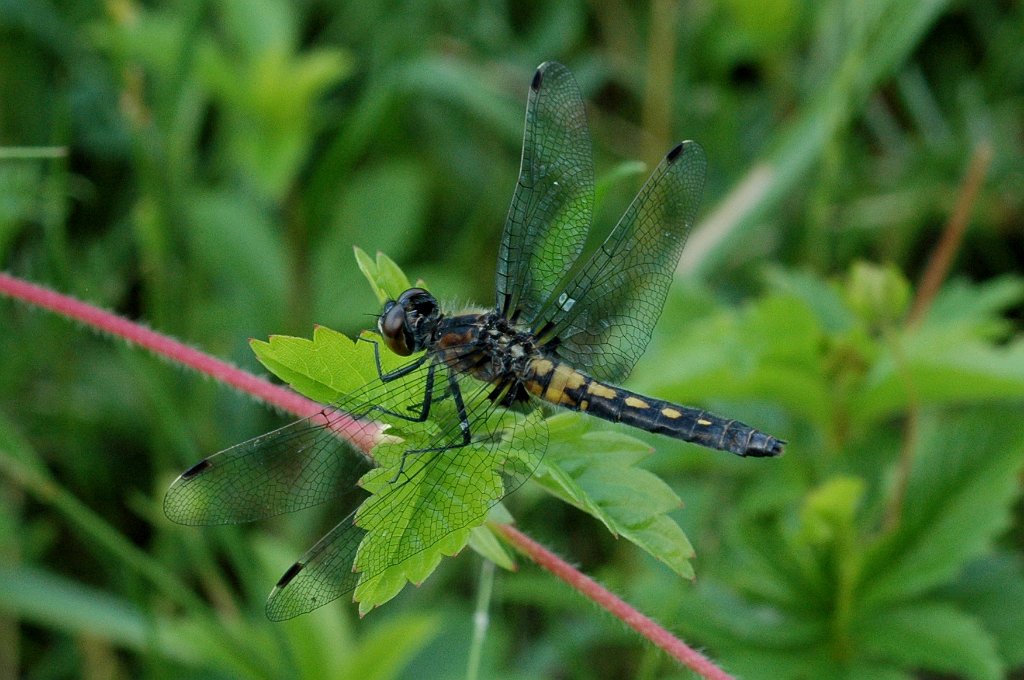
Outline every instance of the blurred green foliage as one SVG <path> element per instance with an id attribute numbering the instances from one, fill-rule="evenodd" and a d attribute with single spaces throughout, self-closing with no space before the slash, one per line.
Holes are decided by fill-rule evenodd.
<path id="1" fill-rule="evenodd" d="M 352 257 L 352 245 L 388 253 L 445 300 L 490 304 L 497 239 L 515 180 L 527 83 L 536 64 L 554 58 L 573 68 L 587 97 L 600 186 L 599 228 L 615 219 L 640 182 L 634 161 L 653 162 L 679 138 L 700 140 L 711 159 L 705 205 L 654 339 L 630 387 L 729 414 L 790 440 L 782 460 L 745 461 L 650 437 L 657 453 L 644 460 L 686 503 L 673 513 L 696 549 L 695 584 L 529 483 L 508 502 L 519 523 L 729 669 L 748 678 L 906 678 L 922 672 L 993 679 L 1024 666 L 1024 563 L 1020 476 L 1024 461 L 1024 277 L 1024 59 L 1024 5 L 996 0 L 956 3 L 939 0 L 515 3 L 438 0 L 425 2 L 0 0 L 0 267 L 117 311 L 256 371 L 246 339 L 284 333 L 309 337 L 314 322 L 355 334 L 379 308 Z M 169 525 L 159 503 L 171 479 L 194 460 L 282 422 L 243 397 L 49 315 L 0 299 L 0 677 L 448 677 L 464 675 L 470 646 L 477 557 L 466 554 L 362 621 L 345 601 L 280 625 L 263 618 L 264 596 L 283 569 L 335 520 L 329 506 L 253 526 L 196 530 Z M 496 580 L 481 673 L 493 677 L 684 677 L 670 662 L 545 574 L 528 566 Z M 933 299 L 918 284 L 955 209 L 972 153 L 987 144 L 995 152 L 948 277 Z M 911 324 L 907 311 L 924 296 L 925 315 Z"/>

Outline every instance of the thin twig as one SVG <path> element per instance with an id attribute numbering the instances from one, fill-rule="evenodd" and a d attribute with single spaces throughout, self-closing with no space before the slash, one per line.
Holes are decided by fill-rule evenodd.
<path id="1" fill-rule="evenodd" d="M 919 283 L 912 306 L 904 324 L 910 331 L 919 325 L 946 278 L 965 234 L 971 212 L 975 204 L 993 156 L 991 142 L 983 141 L 975 146 L 970 162 L 960 186 L 957 201 L 944 229 L 942 237 L 934 249 Z M 889 343 L 893 352 L 894 364 L 908 393 L 907 413 L 904 423 L 900 454 L 892 492 L 887 504 L 883 524 L 885 531 L 895 530 L 900 521 L 919 436 L 920 400 L 909 364 L 902 351 L 901 338 L 893 333 Z"/>
<path id="2" fill-rule="evenodd" d="M 976 145 L 961 185 L 957 201 L 944 229 L 942 237 L 933 252 L 917 288 L 917 292 L 910 312 L 907 319 L 907 325 L 912 328 L 918 324 L 931 304 L 948 274 L 954 257 L 960 247 L 972 211 L 985 178 L 993 156 L 992 144 L 986 140 Z"/>

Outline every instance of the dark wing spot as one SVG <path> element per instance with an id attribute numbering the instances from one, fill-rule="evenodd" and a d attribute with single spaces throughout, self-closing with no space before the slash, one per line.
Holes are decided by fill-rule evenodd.
<path id="1" fill-rule="evenodd" d="M 306 565 L 301 562 L 296 562 L 285 572 L 279 580 L 276 585 L 277 588 L 283 588 L 289 584 L 294 578 Z"/>
<path id="2" fill-rule="evenodd" d="M 536 70 L 530 86 L 532 91 L 538 91 L 542 82 L 543 78 L 543 70 L 547 64 L 547 61 Z"/>
<path id="3" fill-rule="evenodd" d="M 187 480 L 197 476 L 212 466 L 211 462 L 207 459 L 204 459 L 181 474 L 181 479 Z"/>
<path id="4" fill-rule="evenodd" d="M 671 149 L 666 156 L 667 162 L 671 163 L 675 162 L 680 155 L 681 155 L 685 145 L 681 142 Z"/>

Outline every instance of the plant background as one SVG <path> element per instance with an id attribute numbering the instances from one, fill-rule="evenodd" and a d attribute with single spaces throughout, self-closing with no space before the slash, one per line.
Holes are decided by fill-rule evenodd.
<path id="1" fill-rule="evenodd" d="M 1000 677 L 1024 667 L 1024 571 L 1020 477 L 1024 456 L 1024 346 L 1021 341 L 1024 247 L 1024 4 L 1013 2 L 728 0 L 721 2 L 428 2 L 0 0 L 0 267 L 118 312 L 258 372 L 246 340 L 278 333 L 309 336 L 314 322 L 354 334 L 378 310 L 352 259 L 352 245 L 385 252 L 453 304 L 491 301 L 494 253 L 516 176 L 527 83 L 537 63 L 555 58 L 573 69 L 587 98 L 600 187 L 599 227 L 613 222 L 653 163 L 680 137 L 699 140 L 711 159 L 702 217 L 655 335 L 629 386 L 741 418 L 791 441 L 782 460 L 737 460 L 657 438 L 644 466 L 664 477 L 686 504 L 673 514 L 696 548 L 696 583 L 685 581 L 593 520 L 526 485 L 509 503 L 521 526 L 743 677 Z M 241 395 L 58 318 L 0 299 L 0 677 L 457 677 L 466 673 L 481 558 L 468 551 L 360 622 L 344 600 L 282 625 L 263 618 L 263 598 L 282 571 L 332 522 L 329 507 L 246 527 L 199 529 L 172 526 L 159 511 L 162 494 L 176 474 L 203 456 L 285 422 Z M 496 576 L 481 672 L 490 678 L 687 677 L 667 659 L 538 569 Z M 971 159 L 992 156 L 963 241 L 936 296 L 918 286 L 959 199 Z"/>

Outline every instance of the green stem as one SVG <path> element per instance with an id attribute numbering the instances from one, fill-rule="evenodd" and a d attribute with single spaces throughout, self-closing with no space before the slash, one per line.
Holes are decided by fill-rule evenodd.
<path id="1" fill-rule="evenodd" d="M 482 562 L 478 587 L 478 592 L 474 617 L 473 635 L 469 652 L 466 676 L 468 680 L 477 680 L 480 676 L 480 667 L 482 659 L 482 650 L 489 624 L 489 617 L 488 606 L 490 602 L 493 590 L 495 566 L 492 561 L 485 559 Z"/>

